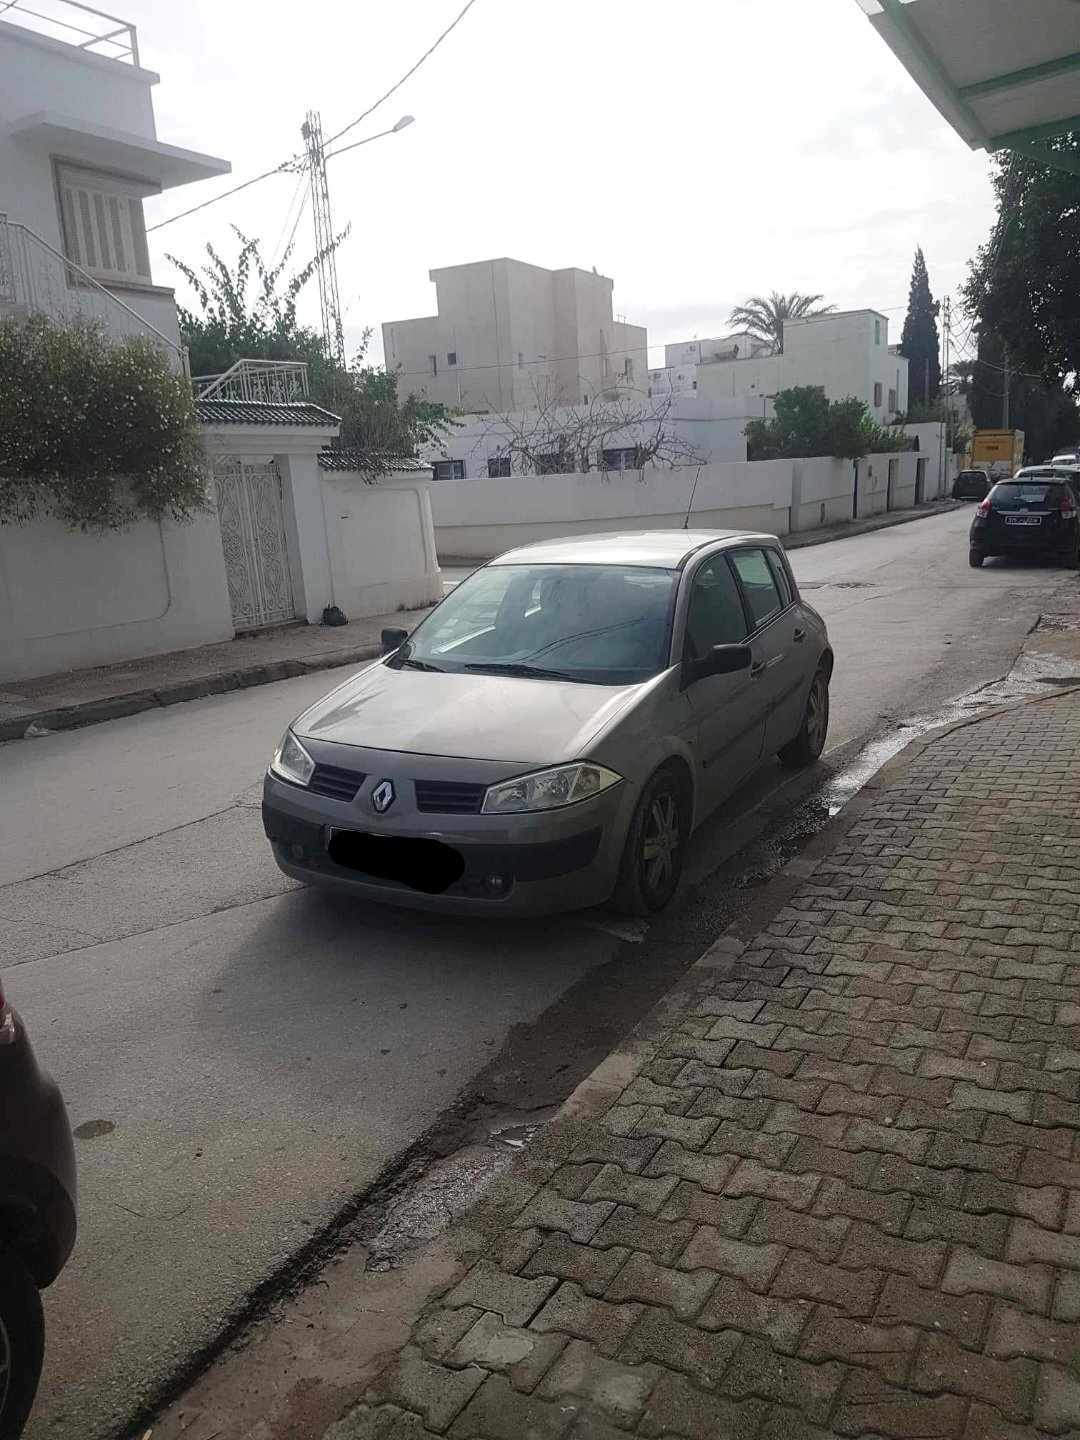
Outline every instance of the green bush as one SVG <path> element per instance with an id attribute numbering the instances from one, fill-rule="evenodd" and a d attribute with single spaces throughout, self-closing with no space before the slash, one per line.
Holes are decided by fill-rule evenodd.
<path id="1" fill-rule="evenodd" d="M 77 529 L 117 529 L 142 518 L 186 520 L 207 507 L 207 466 L 198 435 L 189 381 L 173 371 L 156 345 L 144 339 L 111 340 L 98 326 L 63 328 L 38 315 L 26 321 L 0 320 L 0 523 L 24 523 L 38 516 L 54 516 Z"/>
<path id="2" fill-rule="evenodd" d="M 865 403 L 852 396 L 838 401 L 829 401 L 821 387 L 803 386 L 780 391 L 775 398 L 775 417 L 770 420 L 751 420 L 745 430 L 749 460 L 830 456 L 855 460 L 869 453 L 890 453 L 912 448 L 914 442 L 898 430 L 883 428 L 877 424 Z"/>

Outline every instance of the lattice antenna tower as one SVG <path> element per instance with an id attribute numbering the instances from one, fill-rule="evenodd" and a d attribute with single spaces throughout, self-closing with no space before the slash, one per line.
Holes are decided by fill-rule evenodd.
<path id="1" fill-rule="evenodd" d="M 317 273 L 321 312 L 322 333 L 327 354 L 345 365 L 345 350 L 332 221 L 320 113 L 308 110 L 302 129 L 306 150 L 310 181 L 316 250 L 318 258 Z"/>

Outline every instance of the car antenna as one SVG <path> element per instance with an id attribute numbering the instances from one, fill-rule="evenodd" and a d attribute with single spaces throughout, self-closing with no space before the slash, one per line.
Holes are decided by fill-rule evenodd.
<path id="1" fill-rule="evenodd" d="M 693 506 L 701 470 L 701 466 L 698 466 L 696 472 L 682 528 L 687 531 L 689 520 Z"/>

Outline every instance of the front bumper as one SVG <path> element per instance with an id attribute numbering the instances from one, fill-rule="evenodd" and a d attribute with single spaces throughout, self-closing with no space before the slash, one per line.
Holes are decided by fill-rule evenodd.
<path id="1" fill-rule="evenodd" d="M 280 869 L 295 879 L 389 904 L 444 913 L 484 915 L 532 915 L 584 908 L 606 901 L 614 889 L 636 796 L 626 780 L 599 796 L 559 810 L 518 815 L 444 814 L 417 811 L 413 798 L 413 779 L 425 770 L 445 776 L 447 762 L 424 757 L 357 751 L 353 757 L 342 757 L 340 746 L 326 762 L 341 764 L 344 758 L 367 777 L 353 801 L 329 799 L 266 774 L 262 808 L 264 828 Z M 328 848 L 334 830 L 346 830 L 391 840 L 436 842 L 460 858 L 461 874 L 444 889 L 432 894 L 398 880 L 382 878 L 335 863 Z M 393 779 L 397 795 L 392 816 L 378 816 L 371 803 L 371 792 L 383 778 Z M 486 762 L 462 762 L 472 780 Z M 488 774 L 490 784 L 506 775 Z"/>

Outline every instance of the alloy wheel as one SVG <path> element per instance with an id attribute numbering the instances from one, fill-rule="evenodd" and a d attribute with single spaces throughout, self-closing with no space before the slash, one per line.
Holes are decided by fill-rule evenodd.
<path id="1" fill-rule="evenodd" d="M 663 791 L 653 799 L 648 812 L 642 838 L 643 881 L 653 895 L 661 894 L 671 885 L 676 872 L 676 856 L 681 842 L 680 823 L 676 796 L 669 791 Z"/>
<path id="2" fill-rule="evenodd" d="M 827 684 L 820 672 L 814 677 L 807 703 L 806 729 L 808 742 L 815 755 L 819 755 L 824 747 L 827 731 L 829 715 L 829 697 Z"/>

